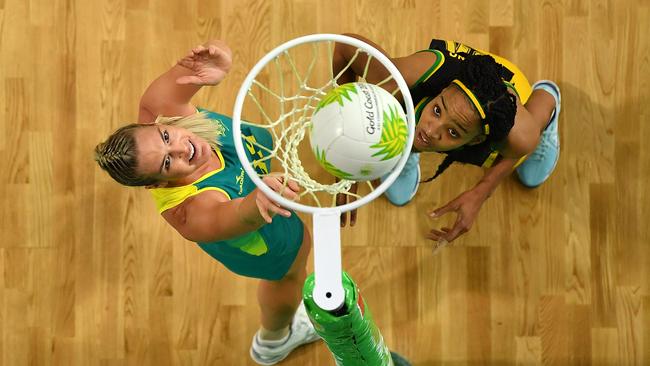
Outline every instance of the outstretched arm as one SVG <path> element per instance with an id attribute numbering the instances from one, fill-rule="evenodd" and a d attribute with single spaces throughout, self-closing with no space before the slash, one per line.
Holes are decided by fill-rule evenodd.
<path id="1" fill-rule="evenodd" d="M 223 80 L 230 69 L 232 62 L 232 53 L 230 49 L 223 41 L 213 40 L 192 49 L 189 54 L 178 61 L 176 65 L 153 81 L 145 91 L 140 101 L 138 122 L 143 123 L 149 123 L 154 121 L 158 115 L 170 116 L 183 116 L 190 115 L 196 112 L 195 107 L 189 102 L 203 85 L 216 85 Z"/>
<path id="2" fill-rule="evenodd" d="M 457 212 L 457 218 L 452 228 L 446 227 L 431 230 L 427 237 L 432 240 L 437 241 L 439 247 L 452 241 L 469 230 L 473 224 L 484 201 L 490 196 L 505 177 L 512 173 L 516 163 L 524 156 L 534 151 L 539 139 L 539 123 L 535 122 L 532 115 L 521 103 L 516 93 L 510 91 L 517 99 L 517 111 L 514 126 L 510 131 L 504 144 L 500 147 L 499 152 L 502 157 L 497 163 L 487 170 L 482 179 L 471 189 L 463 193 L 444 206 L 433 211 L 429 216 L 437 218 L 446 213 Z"/>
<path id="3" fill-rule="evenodd" d="M 445 245 L 468 231 L 473 224 L 483 203 L 489 197 L 504 178 L 510 174 L 518 159 L 507 158 L 503 158 L 498 162 L 487 170 L 482 179 L 471 189 L 463 193 L 447 204 L 431 212 L 430 217 L 437 218 L 449 212 L 456 212 L 457 217 L 452 228 L 444 227 L 440 229 L 432 229 L 426 237 L 438 242 L 437 247 Z"/>
<path id="4" fill-rule="evenodd" d="M 271 223 L 274 215 L 279 214 L 288 218 L 292 212 L 283 208 L 263 193 L 260 189 L 256 188 L 245 197 L 229 200 L 221 193 L 211 190 L 189 198 L 183 204 L 163 212 L 162 215 L 185 239 L 196 242 L 214 242 L 233 238 L 258 229 L 265 224 Z M 290 200 L 298 200 L 300 188 L 296 182 L 290 180 L 285 186 L 281 176 L 269 175 L 262 179 L 272 189 Z"/>

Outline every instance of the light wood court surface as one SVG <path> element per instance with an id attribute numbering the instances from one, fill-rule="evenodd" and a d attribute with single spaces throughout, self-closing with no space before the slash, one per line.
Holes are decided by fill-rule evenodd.
<path id="1" fill-rule="evenodd" d="M 512 59 L 533 80 L 549 77 L 562 87 L 563 105 L 560 126 L 562 154 L 554 175 L 539 189 L 524 189 L 513 177 L 503 183 L 485 205 L 473 229 L 450 248 L 433 257 L 430 244 L 422 235 L 435 224 L 425 213 L 452 199 L 480 179 L 481 169 L 456 165 L 436 181 L 422 186 L 414 203 L 402 208 L 392 207 L 383 197 L 360 211 L 357 227 L 344 230 L 344 266 L 358 283 L 390 347 L 408 357 L 416 365 L 650 365 L 650 147 L 649 91 L 650 85 L 650 4 L 646 1 L 565 0 L 516 1 L 512 0 L 274 1 L 181 0 L 0 0 L 0 157 L 2 214 L 0 220 L 0 365 L 252 365 L 247 352 L 257 324 L 256 281 L 236 277 L 191 243 L 184 242 L 156 213 L 146 190 L 122 188 L 94 165 L 91 149 L 113 129 L 136 118 L 138 100 L 146 85 L 194 45 L 209 38 L 224 38 L 234 49 L 234 68 L 223 85 L 200 93 L 199 104 L 230 114 L 238 87 L 251 66 L 275 45 L 300 35 L 319 32 L 357 32 L 378 42 L 394 55 L 404 55 L 426 47 L 431 37 L 456 39 Z M 298 349 L 283 365 L 334 365 L 324 344 Z M 440 157 L 430 155 L 423 158 L 423 175 L 431 174 Z"/>

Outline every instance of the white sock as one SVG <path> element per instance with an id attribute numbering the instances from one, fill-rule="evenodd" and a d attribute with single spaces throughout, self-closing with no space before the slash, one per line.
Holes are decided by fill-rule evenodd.
<path id="1" fill-rule="evenodd" d="M 261 329 L 257 334 L 257 339 L 259 344 L 265 346 L 271 347 L 283 345 L 288 340 L 291 335 L 291 331 L 290 327 L 288 332 L 285 336 L 280 339 L 275 340 L 271 340 L 265 339 L 261 337 Z"/>

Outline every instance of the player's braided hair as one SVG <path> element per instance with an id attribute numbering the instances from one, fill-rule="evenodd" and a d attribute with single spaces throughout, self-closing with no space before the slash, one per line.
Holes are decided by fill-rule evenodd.
<path id="1" fill-rule="evenodd" d="M 515 96 L 508 92 L 503 76 L 510 72 L 488 55 L 476 55 L 462 54 L 465 58 L 464 68 L 458 78 L 476 97 L 484 109 L 486 117 L 481 123 L 489 125 L 489 132 L 484 143 L 494 143 L 503 140 L 508 134 L 513 126 L 517 107 Z M 450 166 L 454 161 L 464 161 L 463 157 L 472 152 L 461 148 L 447 152 L 445 158 L 438 167 L 434 175 L 423 182 L 429 182 L 436 178 Z"/>
<path id="2" fill-rule="evenodd" d="M 114 180 L 123 185 L 130 186 L 143 186 L 152 185 L 158 183 L 157 179 L 152 177 L 144 176 L 136 171 L 138 165 L 137 148 L 134 134 L 137 129 L 146 126 L 141 124 L 130 124 L 120 128 L 111 134 L 106 141 L 99 144 L 95 147 L 95 160 L 101 168 L 107 172 Z"/>

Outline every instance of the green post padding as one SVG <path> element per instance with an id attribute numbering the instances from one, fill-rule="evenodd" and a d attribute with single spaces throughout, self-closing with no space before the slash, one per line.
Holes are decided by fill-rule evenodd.
<path id="1" fill-rule="evenodd" d="M 394 366 L 391 354 L 373 320 L 369 309 L 360 295 L 355 284 L 347 273 L 343 272 L 343 284 L 345 295 L 344 307 L 336 311 L 330 312 L 320 309 L 313 299 L 313 291 L 315 283 L 313 273 L 308 277 L 303 288 L 303 296 L 305 307 L 316 331 L 324 341 L 334 356 L 338 366 Z"/>

